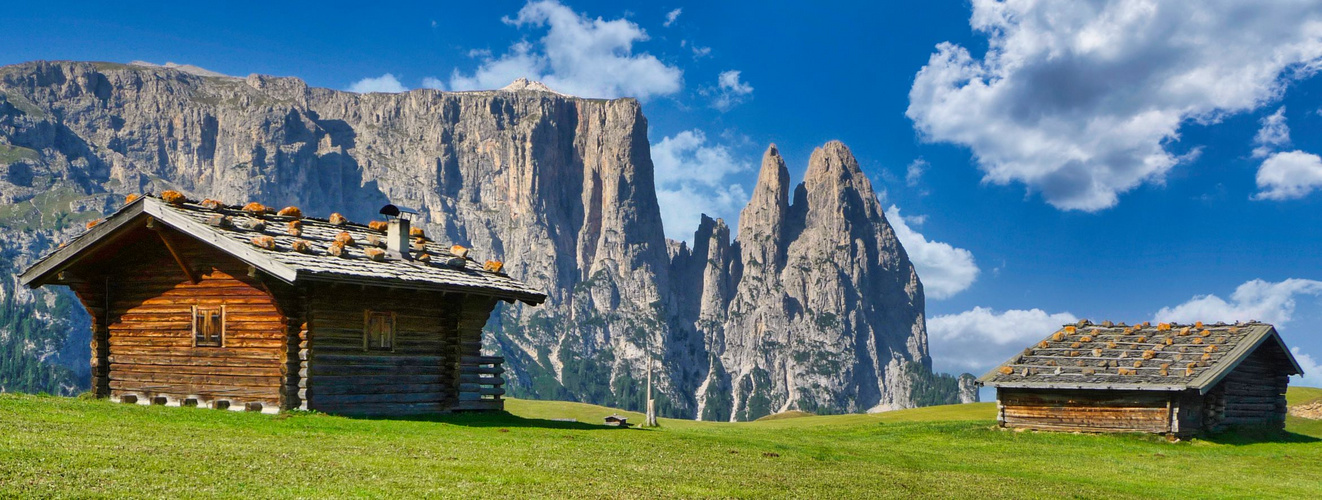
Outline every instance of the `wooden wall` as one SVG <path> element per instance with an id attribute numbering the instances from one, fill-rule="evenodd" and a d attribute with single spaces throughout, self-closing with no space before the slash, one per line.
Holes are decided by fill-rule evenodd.
<path id="1" fill-rule="evenodd" d="M 104 373 L 111 398 L 132 397 L 143 403 L 163 398 L 167 404 L 187 404 L 195 400 L 199 406 L 209 406 L 222 401 L 232 409 L 256 409 L 254 402 L 267 412 L 281 408 L 282 361 L 288 322 L 262 282 L 247 275 L 247 265 L 223 253 L 167 229 L 162 231 L 200 281 L 193 284 L 154 231 L 144 231 L 102 271 L 108 280 L 108 311 L 92 311 L 106 313 L 104 347 L 97 335 L 93 337 L 94 358 L 103 346 L 108 367 Z M 226 328 L 223 347 L 192 347 L 192 309 L 193 305 L 226 307 Z M 78 294 L 87 302 L 105 299 L 94 292 L 99 283 L 94 279 Z"/>
<path id="2" fill-rule="evenodd" d="M 465 299 L 464 295 L 312 282 L 305 290 L 308 326 L 301 334 L 299 395 L 308 409 L 343 414 L 405 414 L 443 411 L 456 400 L 456 381 L 459 351 L 457 330 Z M 393 351 L 364 350 L 364 314 L 367 309 L 395 313 L 396 329 Z M 480 312 L 484 318 L 489 309 Z"/>
<path id="3" fill-rule="evenodd" d="M 1207 395 L 1204 413 L 1204 425 L 1208 430 L 1219 431 L 1228 427 L 1241 425 L 1266 426 L 1283 429 L 1287 412 L 1285 393 L 1288 386 L 1288 376 L 1285 371 L 1289 363 L 1279 345 L 1269 340 L 1247 357 Z"/>
<path id="4" fill-rule="evenodd" d="M 1010 389 L 1000 388 L 998 392 L 998 408 L 999 418 L 1004 426 L 1044 430 L 1095 432 L 1136 432 L 1165 433 L 1171 431 L 1171 393 L 1143 391 L 1101 391 Z"/>

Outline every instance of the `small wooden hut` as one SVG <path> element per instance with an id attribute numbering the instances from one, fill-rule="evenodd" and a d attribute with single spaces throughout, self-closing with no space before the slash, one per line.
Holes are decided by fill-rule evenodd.
<path id="1" fill-rule="evenodd" d="M 349 222 L 337 214 L 328 219 L 305 218 L 293 207 L 276 213 L 255 204 L 240 208 L 208 200 L 195 204 L 174 193 L 164 198 L 146 197 L 134 200 L 101 223 L 33 265 L 19 277 L 26 286 L 67 285 L 76 293 L 92 317 L 92 391 L 116 401 L 271 412 L 283 409 L 309 409 L 333 413 L 390 414 L 503 409 L 503 358 L 481 354 L 481 331 L 498 301 L 540 304 L 546 295 L 502 273 L 500 263 L 474 264 L 463 247 L 445 247 L 429 240 L 402 217 L 368 226 Z"/>
<path id="2" fill-rule="evenodd" d="M 1107 322 L 1099 325 L 1084 321 L 1060 329 L 982 377 L 979 383 L 996 388 L 1000 426 L 1044 430 L 1099 432 L 1147 432 L 1179 437 L 1205 432 L 1217 432 L 1235 424 L 1283 428 L 1287 409 L 1285 397 L 1289 376 L 1303 372 L 1272 325 L 1257 322 L 1213 325 L 1143 324 L 1129 326 Z"/>

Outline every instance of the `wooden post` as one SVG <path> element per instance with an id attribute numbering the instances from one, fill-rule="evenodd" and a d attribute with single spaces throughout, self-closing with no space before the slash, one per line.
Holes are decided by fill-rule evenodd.
<path id="1" fill-rule="evenodd" d="M 647 389 L 646 416 L 645 425 L 649 427 L 656 427 L 657 425 L 655 410 L 655 402 L 652 396 L 652 380 L 653 362 L 649 355 Z"/>

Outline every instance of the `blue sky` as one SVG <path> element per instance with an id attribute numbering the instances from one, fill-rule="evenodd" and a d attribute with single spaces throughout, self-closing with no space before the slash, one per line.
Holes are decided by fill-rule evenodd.
<path id="1" fill-rule="evenodd" d="M 932 351 L 938 369 L 979 373 L 1073 317 L 1115 321 L 1252 319 L 1273 320 L 1309 365 L 1322 359 L 1322 338 L 1314 327 L 1322 317 L 1322 192 L 1322 77 L 1322 6 L 1316 1 L 1247 3 L 1120 0 L 1058 3 L 937 1 L 909 4 L 702 3 L 565 2 L 334 3 L 151 5 L 27 3 L 10 7 L 0 22 L 0 64 L 53 59 L 188 63 L 235 76 L 256 73 L 297 76 L 313 85 L 344 89 L 392 91 L 430 86 L 451 89 L 502 86 L 516 75 L 541 79 L 560 91 L 590 96 L 639 96 L 648 117 L 668 235 L 690 238 L 699 210 L 734 221 L 752 185 L 761 153 L 770 142 L 778 144 L 798 182 L 813 148 L 835 138 L 849 145 L 875 184 L 928 289 Z M 1315 369 L 1307 382 L 1322 387 L 1322 369 Z"/>

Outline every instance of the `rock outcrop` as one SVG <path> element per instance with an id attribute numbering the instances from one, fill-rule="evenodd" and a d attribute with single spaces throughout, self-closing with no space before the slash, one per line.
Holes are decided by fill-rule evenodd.
<path id="1" fill-rule="evenodd" d="M 546 289 L 550 297 L 542 308 L 504 307 L 489 325 L 488 349 L 505 355 L 514 394 L 641 408 L 646 359 L 660 362 L 658 407 L 664 415 L 713 419 L 751 419 L 788 408 L 836 412 L 910 407 L 904 365 L 928 365 L 921 284 L 893 233 L 868 180 L 844 145 L 831 142 L 813 154 L 807 175 L 790 204 L 788 171 L 774 147 L 768 150 L 752 201 L 743 213 L 735 242 L 723 221 L 703 218 L 692 247 L 664 239 L 654 185 L 645 119 L 636 100 L 574 99 L 525 80 L 498 91 L 452 93 L 423 89 L 397 94 L 360 94 L 308 87 L 302 80 L 254 75 L 243 79 L 143 65 L 37 62 L 0 68 L 0 226 L 17 235 L 0 244 L 14 269 L 79 231 L 83 222 L 117 208 L 125 194 L 175 189 L 232 203 L 294 204 L 313 216 L 338 212 L 366 221 L 387 201 L 418 208 L 429 235 L 473 248 L 480 257 L 503 260 L 510 274 Z M 10 278 L 0 288 L 18 313 L 53 302 L 60 292 L 18 290 Z M 63 327 L 75 345 L 87 339 L 76 318 Z M 45 347 L 46 358 L 64 347 Z"/>

